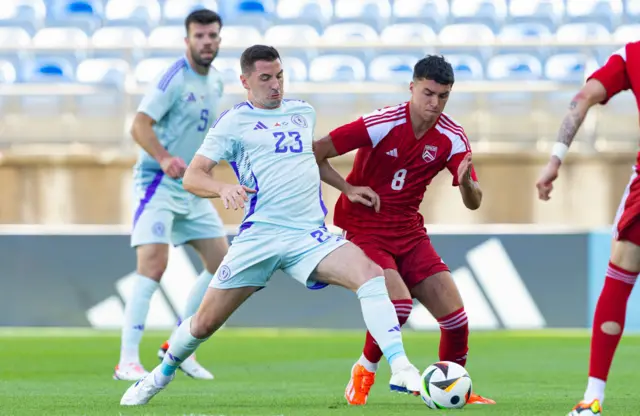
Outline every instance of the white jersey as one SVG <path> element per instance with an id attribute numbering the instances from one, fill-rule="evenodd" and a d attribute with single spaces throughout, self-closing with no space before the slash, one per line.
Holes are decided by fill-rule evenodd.
<path id="1" fill-rule="evenodd" d="M 312 148 L 314 130 L 316 119 L 315 109 L 308 103 L 298 100 L 284 100 L 279 108 L 267 110 L 254 107 L 248 102 L 243 102 L 222 113 L 211 128 L 197 153 L 217 163 L 227 160 L 233 168 L 240 183 L 257 191 L 249 195 L 250 200 L 245 206 L 245 214 L 241 229 L 245 229 L 255 222 L 296 229 L 307 230 L 323 226 L 327 210 L 322 200 L 319 170 Z"/>

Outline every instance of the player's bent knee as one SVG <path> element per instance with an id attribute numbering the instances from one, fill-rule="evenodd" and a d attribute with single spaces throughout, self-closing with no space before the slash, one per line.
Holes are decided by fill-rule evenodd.
<path id="1" fill-rule="evenodd" d="M 159 281 L 167 268 L 168 260 L 168 246 L 164 244 L 151 244 L 137 247 L 137 271 L 138 273 L 155 280 Z"/>
<path id="2" fill-rule="evenodd" d="M 191 324 L 191 334 L 196 338 L 200 339 L 204 339 L 210 337 L 214 333 L 222 326 L 224 322 L 220 322 L 216 319 L 211 317 L 205 312 L 204 313 L 200 310 L 192 317 Z"/>

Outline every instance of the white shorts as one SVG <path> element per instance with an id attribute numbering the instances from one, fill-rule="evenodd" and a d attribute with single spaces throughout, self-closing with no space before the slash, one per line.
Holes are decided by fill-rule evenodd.
<path id="1" fill-rule="evenodd" d="M 209 200 L 200 198 L 185 191 L 173 180 L 167 177 L 161 172 L 157 172 L 153 176 L 148 175 L 134 183 L 135 210 L 133 214 L 133 229 L 131 235 L 131 247 L 148 244 L 173 244 L 177 246 L 190 241 L 223 237 L 227 235 L 223 223 L 215 209 Z"/>
<path id="2" fill-rule="evenodd" d="M 228 289 L 253 286 L 258 287 L 264 287 L 276 270 L 280 269 L 310 289 L 318 289 L 328 286 L 313 279 L 313 275 L 318 264 L 329 254 L 348 242 L 339 235 L 333 234 L 323 227 L 311 230 L 297 230 L 263 224 L 254 223 L 251 227 L 243 231 L 234 239 L 228 252 L 211 282 L 210 287 Z"/>

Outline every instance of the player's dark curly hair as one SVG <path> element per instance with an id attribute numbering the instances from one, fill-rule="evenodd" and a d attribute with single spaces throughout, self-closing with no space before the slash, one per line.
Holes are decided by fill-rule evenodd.
<path id="1" fill-rule="evenodd" d="M 245 50 L 242 54 L 240 60 L 241 70 L 244 75 L 250 75 L 254 71 L 256 61 L 262 61 L 272 62 L 281 58 L 278 52 L 274 47 L 263 45 L 253 45 Z"/>
<path id="2" fill-rule="evenodd" d="M 432 80 L 442 85 L 454 85 L 454 72 L 450 63 L 446 61 L 444 57 L 440 55 L 427 55 L 426 57 L 418 61 L 414 67 L 413 80 L 417 81 L 421 79 L 425 79 Z"/>
<path id="3" fill-rule="evenodd" d="M 188 34 L 191 23 L 195 23 L 199 24 L 204 25 L 219 23 L 221 29 L 223 25 L 222 20 L 220 15 L 213 11 L 206 9 L 198 9 L 193 11 L 189 14 L 185 20 L 185 25 L 186 33 Z"/>

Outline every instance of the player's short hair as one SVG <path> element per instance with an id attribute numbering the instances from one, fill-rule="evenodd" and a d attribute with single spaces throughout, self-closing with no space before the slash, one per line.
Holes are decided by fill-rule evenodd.
<path id="1" fill-rule="evenodd" d="M 221 16 L 215 12 L 208 9 L 199 9 L 193 11 L 189 14 L 185 20 L 185 27 L 187 35 L 189 34 L 189 30 L 191 23 L 195 23 L 199 24 L 204 25 L 219 23 L 220 27 L 223 25 Z"/>
<path id="2" fill-rule="evenodd" d="M 245 75 L 250 75 L 255 69 L 255 62 L 262 61 L 272 62 L 281 59 L 278 51 L 274 47 L 263 45 L 253 45 L 245 50 L 242 54 L 240 60 L 241 71 Z"/>
<path id="3" fill-rule="evenodd" d="M 426 57 L 418 61 L 414 67 L 413 78 L 414 81 L 425 79 L 432 80 L 442 85 L 453 85 L 455 80 L 454 77 L 454 72 L 450 63 L 446 61 L 444 57 L 440 55 L 427 55 Z"/>

